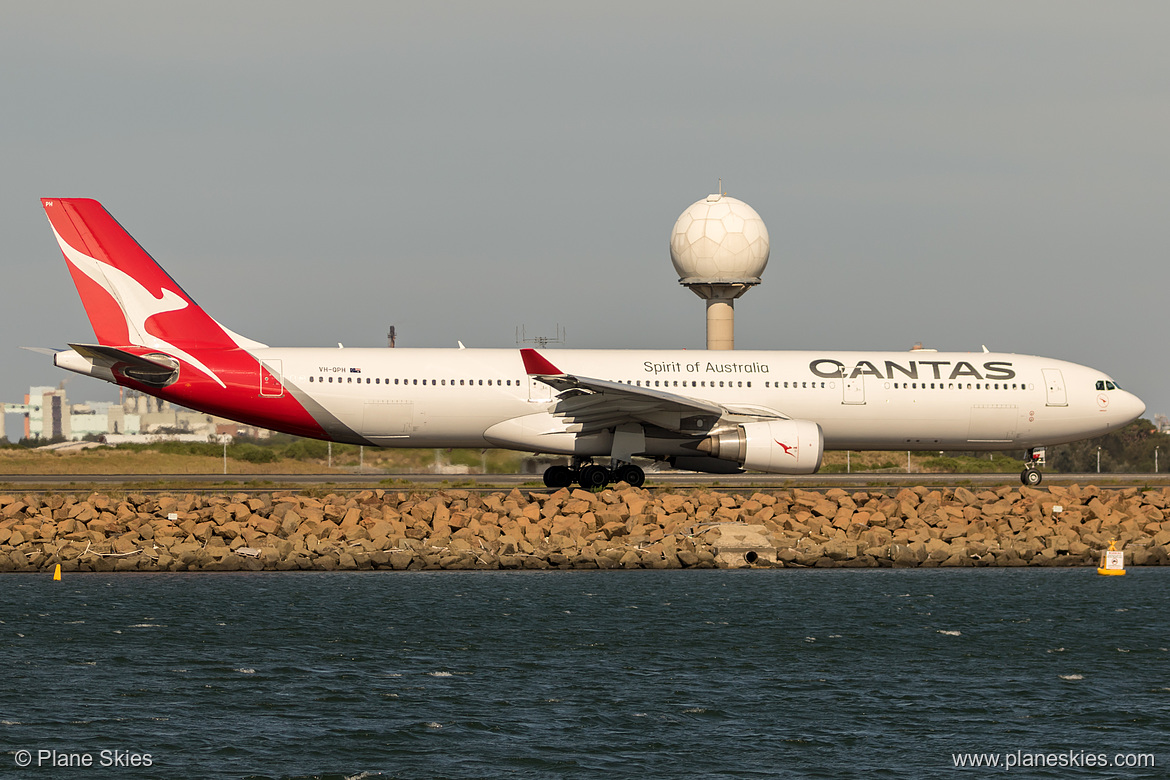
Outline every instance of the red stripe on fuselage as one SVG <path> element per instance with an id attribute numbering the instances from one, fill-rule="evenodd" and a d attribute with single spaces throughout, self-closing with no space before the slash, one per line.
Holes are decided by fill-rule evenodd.
<path id="1" fill-rule="evenodd" d="M 227 387 L 222 387 L 200 371 L 181 364 L 178 380 L 164 388 L 150 387 L 116 372 L 120 384 L 183 406 L 243 423 L 301 436 L 326 440 L 331 438 L 325 430 L 297 399 L 287 392 L 277 397 L 260 396 L 261 366 L 255 357 L 241 349 L 216 351 L 201 351 L 195 355 L 213 370 Z M 129 347 L 125 350 L 137 354 L 150 354 L 153 350 Z"/>

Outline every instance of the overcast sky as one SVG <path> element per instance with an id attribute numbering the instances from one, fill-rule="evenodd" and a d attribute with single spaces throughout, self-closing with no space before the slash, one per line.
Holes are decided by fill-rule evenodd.
<path id="1" fill-rule="evenodd" d="M 518 325 L 543 335 L 565 327 L 570 347 L 703 347 L 704 304 L 676 282 L 667 247 L 676 216 L 718 186 L 755 207 L 769 228 L 772 255 L 761 285 L 736 303 L 738 348 L 906 349 L 918 341 L 939 349 L 1008 351 L 1050 356 L 1100 368 L 1147 401 L 1147 416 L 1170 410 L 1165 371 L 1168 207 L 1170 203 L 1170 6 L 1164 3 L 990 2 L 542 3 L 236 2 L 9 3 L 0 26 L 0 271 L 0 400 L 20 401 L 30 385 L 68 383 L 71 401 L 114 399 L 112 386 L 60 370 L 18 346 L 60 346 L 94 338 L 38 200 L 40 196 L 97 198 L 210 314 L 238 332 L 276 346 L 383 346 L 388 324 L 397 325 L 400 346 L 512 347 Z M 7 417 L 9 436 L 20 436 L 19 417 Z"/>

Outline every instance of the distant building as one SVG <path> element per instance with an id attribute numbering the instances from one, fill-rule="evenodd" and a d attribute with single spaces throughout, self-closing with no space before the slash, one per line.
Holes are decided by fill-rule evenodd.
<path id="1" fill-rule="evenodd" d="M 58 438 L 75 441 L 90 437 L 116 435 L 118 441 L 155 441 L 172 437 L 188 440 L 214 440 L 217 434 L 226 433 L 233 436 L 268 437 L 271 432 L 266 429 L 241 425 L 232 421 L 183 408 L 145 394 L 121 388 L 122 402 L 89 401 L 70 405 L 63 387 L 31 387 L 22 404 L 0 404 L 0 414 L 24 414 L 24 438 L 48 440 Z"/>

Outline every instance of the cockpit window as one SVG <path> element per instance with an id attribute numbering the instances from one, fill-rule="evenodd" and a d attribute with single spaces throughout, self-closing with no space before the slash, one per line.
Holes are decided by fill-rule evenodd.
<path id="1" fill-rule="evenodd" d="M 1095 390 L 1101 391 L 1105 389 L 1105 384 L 1104 380 L 1098 380 L 1096 383 Z"/>
<path id="2" fill-rule="evenodd" d="M 1098 380 L 1096 383 L 1096 390 L 1110 390 L 1121 389 L 1119 385 L 1111 380 Z"/>

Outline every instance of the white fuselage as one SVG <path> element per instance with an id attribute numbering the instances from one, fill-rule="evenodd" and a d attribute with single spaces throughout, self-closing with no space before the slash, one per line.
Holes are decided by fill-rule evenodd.
<path id="1" fill-rule="evenodd" d="M 736 408 L 768 409 L 790 418 L 812 420 L 822 427 L 826 449 L 999 450 L 1055 444 L 1096 436 L 1123 426 L 1145 411 L 1142 402 L 1096 369 L 1059 360 L 1006 353 L 772 351 L 548 350 L 543 353 L 566 374 L 625 383 Z M 551 387 L 527 375 L 518 349 L 375 349 L 267 348 L 250 350 L 340 440 L 362 440 L 382 446 L 423 447 L 485 447 L 499 444 L 484 434 L 498 424 L 550 410 L 556 397 Z M 551 444 L 544 451 L 584 454 L 580 443 L 573 450 Z"/>

